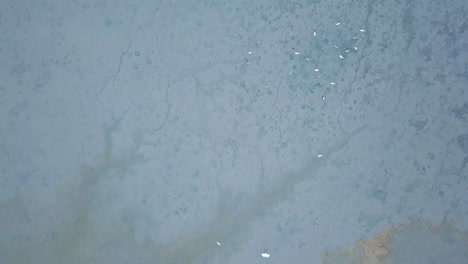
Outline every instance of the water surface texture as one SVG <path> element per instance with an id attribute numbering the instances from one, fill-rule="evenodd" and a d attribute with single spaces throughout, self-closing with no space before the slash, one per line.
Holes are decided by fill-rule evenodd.
<path id="1" fill-rule="evenodd" d="M 321 0 L 279 1 L 272 0 L 230 1 L 135 1 L 1 0 L 0 9 L 0 264 L 92 264 L 165 264 L 312 263 L 335 264 L 468 263 L 468 2 L 463 0 L 445 1 L 416 0 L 360 1 Z"/>

